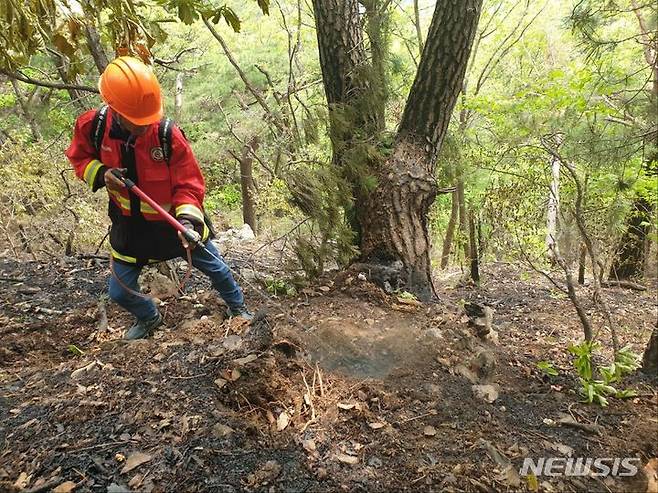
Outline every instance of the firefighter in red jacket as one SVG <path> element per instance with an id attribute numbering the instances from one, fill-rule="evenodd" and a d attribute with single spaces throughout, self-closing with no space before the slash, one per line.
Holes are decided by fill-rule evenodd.
<path id="1" fill-rule="evenodd" d="M 211 236 L 209 223 L 203 211 L 204 179 L 189 144 L 180 130 L 163 116 L 160 86 L 151 69 L 134 57 L 119 57 L 108 65 L 99 80 L 100 95 L 108 106 L 84 113 L 77 118 L 72 142 L 66 153 L 76 173 L 94 192 L 104 187 L 109 195 L 108 213 L 111 220 L 110 241 L 115 270 L 109 280 L 109 297 L 136 317 L 137 321 L 126 333 L 126 339 L 146 338 L 162 323 L 162 318 L 153 300 L 133 293 L 139 291 L 138 278 L 143 265 L 186 255 L 187 242 L 147 204 L 129 192 L 123 183 L 111 171 L 117 168 L 166 210 L 170 211 L 183 225 L 194 229 L 204 241 Z M 200 249 L 191 251 L 192 264 L 205 273 L 228 306 L 230 315 L 250 319 L 251 315 L 245 306 L 242 291 L 211 241 L 205 244 L 217 259 Z"/>

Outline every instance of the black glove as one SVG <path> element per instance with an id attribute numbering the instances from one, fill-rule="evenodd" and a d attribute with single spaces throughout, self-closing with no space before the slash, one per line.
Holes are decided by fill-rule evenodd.
<path id="1" fill-rule="evenodd" d="M 182 215 L 177 218 L 180 223 L 187 229 L 192 229 L 198 233 L 203 238 L 204 227 L 203 223 L 191 218 L 192 217 L 186 215 Z"/>

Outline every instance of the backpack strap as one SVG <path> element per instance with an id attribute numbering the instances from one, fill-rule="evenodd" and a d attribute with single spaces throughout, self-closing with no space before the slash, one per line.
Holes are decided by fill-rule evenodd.
<path id="1" fill-rule="evenodd" d="M 100 156 L 101 145 L 102 143 L 105 131 L 107 118 L 108 106 L 103 104 L 96 112 L 92 125 L 90 138 L 93 145 L 98 155 Z"/>
<path id="2" fill-rule="evenodd" d="M 174 124 L 172 120 L 165 117 L 160 121 L 158 129 L 158 135 L 160 146 L 162 148 L 164 159 L 169 167 L 172 153 L 172 133 Z"/>

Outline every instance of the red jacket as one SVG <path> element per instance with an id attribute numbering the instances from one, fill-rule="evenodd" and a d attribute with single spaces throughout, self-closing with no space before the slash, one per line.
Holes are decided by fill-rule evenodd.
<path id="1" fill-rule="evenodd" d="M 144 135 L 134 138 L 121 128 L 113 117 L 113 112 L 109 108 L 99 156 L 94 146 L 91 135 L 96 110 L 87 111 L 77 118 L 73 139 L 66 153 L 78 177 L 87 183 L 93 192 L 104 186 L 103 175 L 108 168 L 127 168 L 127 174 L 144 192 L 177 217 L 183 217 L 203 226 L 204 238 L 209 234 L 204 220 L 203 203 L 205 190 L 204 179 L 190 146 L 180 130 L 174 126 L 171 135 L 171 157 L 168 164 L 164 158 L 158 135 L 159 122 L 152 124 Z M 151 207 L 124 189 L 119 192 L 107 190 L 110 200 L 109 215 L 112 220 L 110 240 L 114 256 L 121 261 L 142 263 L 176 257 L 183 252 L 173 228 L 167 225 Z"/>

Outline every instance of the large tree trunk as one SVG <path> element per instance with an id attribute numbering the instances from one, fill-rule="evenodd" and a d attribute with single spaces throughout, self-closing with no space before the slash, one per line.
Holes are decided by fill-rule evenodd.
<path id="1" fill-rule="evenodd" d="M 358 174 L 358 166 L 345 162 L 345 153 L 366 136 L 372 138 L 378 130 L 384 128 L 383 115 L 383 101 L 377 101 L 370 92 L 373 83 L 385 83 L 375 79 L 366 51 L 358 0 L 313 0 L 319 55 L 330 120 L 330 135 L 333 151 L 333 162 L 351 183 L 354 206 L 345 213 L 358 243 L 361 236 L 361 225 L 357 211 L 361 208 L 360 203 L 364 200 L 360 184 L 361 178 Z M 373 33 L 376 43 L 382 40 Z M 370 28 L 374 29 L 375 25 L 371 23 Z"/>
<path id="2" fill-rule="evenodd" d="M 407 289 L 423 300 L 431 298 L 432 292 L 430 260 L 431 244 L 428 231 L 427 213 L 438 191 L 434 175 L 435 159 L 441 147 L 463 80 L 481 9 L 481 0 L 439 0 L 436 6 L 418 69 L 402 118 L 393 153 L 376 171 L 379 185 L 368 197 L 359 213 L 362 230 L 361 252 L 365 260 L 373 262 L 388 262 L 401 261 L 404 266 L 403 279 Z"/>

